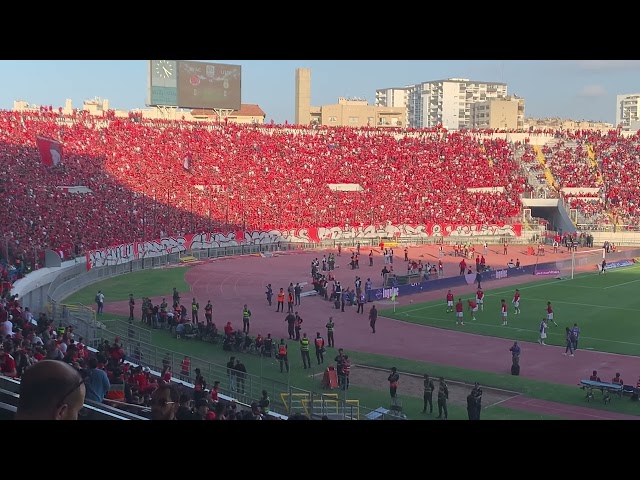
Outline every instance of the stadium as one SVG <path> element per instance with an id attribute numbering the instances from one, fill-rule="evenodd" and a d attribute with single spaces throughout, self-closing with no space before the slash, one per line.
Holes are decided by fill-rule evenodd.
<path id="1" fill-rule="evenodd" d="M 0 111 L 0 160 L 3 164 L 2 301 L 0 320 L 3 334 L 0 411 L 4 420 L 19 414 L 22 376 L 43 360 L 60 360 L 79 372 L 83 380 L 55 406 L 84 390 L 77 418 L 87 420 L 202 419 L 469 420 L 639 419 L 640 335 L 633 325 L 640 253 L 638 225 L 640 135 L 584 130 L 463 130 L 248 124 L 86 114 L 42 108 L 32 111 Z M 228 97 L 209 91 L 206 105 L 180 100 L 181 86 L 151 85 L 149 104 L 176 97 L 185 107 L 213 109 L 220 116 L 239 109 L 240 69 L 217 68 L 238 92 Z M 187 62 L 191 86 L 197 86 L 195 62 Z"/>

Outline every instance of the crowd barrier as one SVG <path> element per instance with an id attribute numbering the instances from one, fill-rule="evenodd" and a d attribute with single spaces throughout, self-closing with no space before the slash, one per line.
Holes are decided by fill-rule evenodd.
<path id="1" fill-rule="evenodd" d="M 89 251 L 86 255 L 87 269 L 121 264 L 139 260 L 161 257 L 172 254 L 188 254 L 192 252 L 217 250 L 229 248 L 249 252 L 257 248 L 274 249 L 287 244 L 289 249 L 324 248 L 359 244 L 379 248 L 379 244 L 391 242 L 397 246 L 412 244 L 431 244 L 443 242 L 447 244 L 472 241 L 475 245 L 486 241 L 493 244 L 507 242 L 514 244 L 534 241 L 543 230 L 525 229 L 522 224 L 500 225 L 453 224 L 408 225 L 390 225 L 383 226 L 372 225 L 363 227 L 313 227 L 284 230 L 246 231 L 242 230 L 224 233 L 216 232 L 166 236 L 162 238 L 143 242 L 132 242 Z"/>
<path id="2" fill-rule="evenodd" d="M 100 341 L 107 340 L 111 343 L 117 337 L 123 347 L 128 363 L 147 367 L 158 376 L 165 366 L 170 366 L 172 373 L 172 381 L 193 388 L 195 380 L 193 372 L 198 368 L 210 386 L 215 380 L 220 381 L 219 390 L 222 398 L 233 400 L 244 406 L 248 406 L 262 397 L 262 391 L 266 390 L 271 400 L 271 410 L 274 417 L 282 418 L 297 413 L 301 413 L 316 418 L 326 415 L 332 419 L 359 420 L 367 420 L 375 410 L 361 405 L 357 399 L 346 398 L 348 393 L 340 390 L 321 392 L 298 388 L 290 384 L 288 374 L 279 374 L 279 363 L 274 357 L 260 356 L 260 372 L 249 372 L 240 377 L 231 377 L 227 366 L 217 364 L 189 355 L 162 348 L 144 341 L 139 334 L 141 330 L 146 330 L 145 337 L 150 331 L 136 326 L 129 326 L 120 321 L 120 325 L 109 325 L 108 329 L 100 329 Z M 376 420 L 398 419 L 392 414 L 375 415 Z M 189 371 L 183 371 L 182 362 L 188 355 L 190 362 Z M 151 335 L 169 335 L 166 330 L 154 330 Z M 326 365 L 314 367 L 317 373 L 322 373 Z M 212 348 L 222 349 L 221 344 L 211 344 Z M 228 351 L 229 357 L 237 355 L 237 351 Z M 269 378 L 272 374 L 278 376 L 278 380 Z M 184 340 L 187 342 L 199 340 Z"/>

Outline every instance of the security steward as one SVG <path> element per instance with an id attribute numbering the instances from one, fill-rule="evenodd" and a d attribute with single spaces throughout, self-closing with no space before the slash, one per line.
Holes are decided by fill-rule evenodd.
<path id="1" fill-rule="evenodd" d="M 334 347 L 334 334 L 335 324 L 332 317 L 330 317 L 328 323 L 326 324 L 327 334 L 327 338 L 328 346 L 330 347 Z"/>
<path id="2" fill-rule="evenodd" d="M 323 356 L 325 351 L 325 346 L 324 348 L 325 343 L 323 338 L 321 336 L 320 332 L 317 332 L 316 337 L 314 341 L 315 349 L 316 356 L 318 365 L 319 365 L 324 362 L 324 360 Z"/>
<path id="3" fill-rule="evenodd" d="M 249 334 L 251 311 L 249 310 L 247 305 L 245 303 L 242 314 L 243 322 L 243 333 Z"/>
<path id="4" fill-rule="evenodd" d="M 191 308 L 192 306 L 192 322 L 195 326 L 198 322 L 199 324 L 199 315 L 198 317 L 199 311 L 199 303 L 195 300 L 197 299 L 193 298 Z"/>
<path id="5" fill-rule="evenodd" d="M 282 338 L 278 346 L 277 355 L 280 365 L 280 370 L 283 374 L 283 366 L 287 366 L 286 367 L 287 372 L 289 372 L 289 367 L 287 350 L 287 346 L 285 342 L 284 338 Z"/>
<path id="6" fill-rule="evenodd" d="M 448 417 L 447 401 L 448 399 L 448 387 L 445 382 L 443 377 L 440 377 L 439 382 L 439 388 L 437 400 L 438 406 L 439 414 L 437 418 L 446 420 Z"/>
<path id="7" fill-rule="evenodd" d="M 310 359 L 310 342 L 308 337 L 305 332 L 300 340 L 300 347 L 304 368 L 304 369 L 311 368 Z"/>
<path id="8" fill-rule="evenodd" d="M 266 390 L 262 390 L 262 397 L 259 401 L 259 405 L 261 410 L 264 415 L 268 414 L 270 409 L 270 399 Z"/>
<path id="9" fill-rule="evenodd" d="M 430 378 L 428 374 L 424 374 L 424 378 L 423 409 L 422 413 L 427 413 L 427 405 L 429 408 L 429 414 L 432 414 L 433 410 L 432 400 L 432 396 L 435 389 L 434 383 Z"/>

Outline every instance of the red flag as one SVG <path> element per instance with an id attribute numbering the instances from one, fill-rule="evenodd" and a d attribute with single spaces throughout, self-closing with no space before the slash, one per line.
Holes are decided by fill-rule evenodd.
<path id="1" fill-rule="evenodd" d="M 188 155 L 184 158 L 183 165 L 184 169 L 187 171 L 189 171 L 191 165 L 191 161 L 192 159 L 190 155 Z"/>
<path id="2" fill-rule="evenodd" d="M 42 163 L 49 167 L 57 166 L 62 160 L 63 150 L 61 142 L 45 137 L 38 137 L 36 139 L 36 144 L 40 154 Z"/>

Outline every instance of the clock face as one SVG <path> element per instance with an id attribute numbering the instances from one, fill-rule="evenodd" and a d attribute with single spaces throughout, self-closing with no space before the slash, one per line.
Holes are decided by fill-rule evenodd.
<path id="1" fill-rule="evenodd" d="M 165 60 L 156 61 L 154 71 L 155 75 L 161 78 L 166 79 L 173 78 L 175 73 L 174 70 L 174 66 L 173 62 Z"/>

